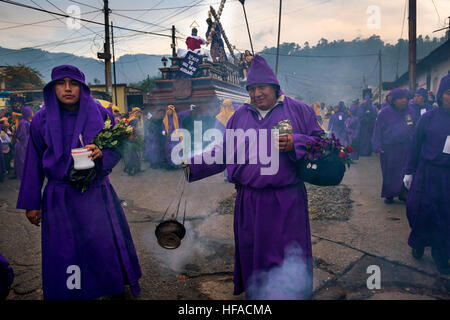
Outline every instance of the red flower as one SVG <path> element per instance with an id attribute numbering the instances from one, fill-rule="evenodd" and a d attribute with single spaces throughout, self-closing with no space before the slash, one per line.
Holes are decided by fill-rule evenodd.
<path id="1" fill-rule="evenodd" d="M 349 154 L 350 153 L 354 152 L 354 150 L 352 146 L 350 145 L 349 144 L 346 148 L 346 150 Z"/>
<path id="2" fill-rule="evenodd" d="M 338 158 L 344 158 L 346 155 L 344 151 L 340 151 L 338 156 L 340 157 Z"/>

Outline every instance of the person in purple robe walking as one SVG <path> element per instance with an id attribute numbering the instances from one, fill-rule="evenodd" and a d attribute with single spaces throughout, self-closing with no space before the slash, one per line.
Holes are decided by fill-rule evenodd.
<path id="1" fill-rule="evenodd" d="M 153 116 L 149 119 L 145 120 L 144 124 L 145 132 L 145 142 L 144 157 L 149 163 L 152 169 L 158 168 L 162 166 L 164 156 L 162 152 L 161 139 L 162 135 L 161 130 L 162 116 L 156 117 Z M 159 110 L 158 113 L 164 112 L 164 110 Z"/>
<path id="2" fill-rule="evenodd" d="M 353 100 L 351 105 L 349 109 L 352 114 L 352 115 L 356 116 L 358 114 L 359 106 L 360 104 L 359 99 L 355 99 L 357 100 Z"/>
<path id="3" fill-rule="evenodd" d="M 133 176 L 139 173 L 145 171 L 141 169 L 141 147 L 143 143 L 144 137 L 144 129 L 141 109 L 137 107 L 134 107 L 131 112 L 130 116 L 128 120 L 130 126 L 134 128 L 133 133 L 125 143 L 123 151 L 124 170 L 128 175 Z"/>
<path id="4" fill-rule="evenodd" d="M 360 127 L 359 118 L 354 115 L 350 110 L 347 117 L 345 121 L 345 129 L 344 138 L 341 142 L 344 146 L 351 145 L 353 150 L 350 155 L 352 160 L 359 160 L 359 133 Z M 354 111 L 358 111 L 355 108 Z"/>
<path id="5" fill-rule="evenodd" d="M 0 139 L 0 182 L 3 182 L 5 177 L 7 173 L 7 171 L 5 161 L 2 150 L 2 143 Z M 0 132 L 1 132 L 3 128 L 2 129 L 2 125 L 0 122 Z M 1 136 L 0 138 L 1 140 Z"/>
<path id="6" fill-rule="evenodd" d="M 120 295 L 124 293 L 128 284 L 133 295 L 138 296 L 140 289 L 138 280 L 142 276 L 136 252 L 125 215 L 118 198 L 109 180 L 108 176 L 120 159 L 120 154 L 112 149 L 105 148 L 101 150 L 91 142 L 104 127 L 104 122 L 109 118 L 114 126 L 114 120 L 106 109 L 94 102 L 82 72 L 74 66 L 63 65 L 53 68 L 51 76 L 51 80 L 44 88 L 43 93 L 45 106 L 36 113 L 30 125 L 30 133 L 17 203 L 17 209 L 26 209 L 26 216 L 33 225 L 41 226 L 42 254 L 42 274 L 44 299 L 56 300 L 79 299 L 95 299 L 103 296 Z M 72 149 L 83 146 L 91 152 L 90 157 L 95 163 L 95 177 L 84 192 L 73 186 L 70 173 L 73 169 Z M 41 190 L 46 177 L 48 181 L 42 195 Z"/>
<path id="7" fill-rule="evenodd" d="M 335 108 L 335 112 L 331 117 L 328 126 L 328 131 L 330 131 L 330 133 L 334 134 L 337 139 L 341 140 L 345 139 L 345 121 L 347 116 L 347 112 L 344 103 L 341 101 Z"/>
<path id="8" fill-rule="evenodd" d="M 360 143 L 359 156 L 371 156 L 372 152 L 372 146 L 371 139 L 373 134 L 375 122 L 377 118 L 377 112 L 371 101 L 371 96 L 367 95 L 360 106 L 359 111 L 357 115 L 359 119 L 360 123 Z"/>
<path id="9" fill-rule="evenodd" d="M 427 93 L 426 89 L 422 88 L 419 88 L 414 96 L 414 98 L 411 104 L 409 105 L 413 108 L 415 115 L 416 121 L 418 121 L 423 114 L 432 109 L 432 106 L 426 103 L 427 99 Z"/>
<path id="10" fill-rule="evenodd" d="M 382 171 L 383 181 L 381 197 L 385 198 L 385 203 L 390 204 L 394 202 L 393 198 L 398 196 L 400 201 L 406 201 L 406 191 L 403 185 L 403 179 L 406 169 L 407 156 L 410 143 L 411 143 L 414 130 L 415 122 L 414 110 L 408 104 L 408 92 L 404 89 L 397 88 L 390 92 L 392 98 L 390 105 L 382 109 L 376 121 L 375 127 L 372 139 L 373 149 L 380 161 Z"/>
<path id="11" fill-rule="evenodd" d="M 307 142 L 314 142 L 325 133 L 318 123 L 313 108 L 282 94 L 279 83 L 272 69 L 261 56 L 256 55 L 249 70 L 246 85 L 250 98 L 248 102 L 238 108 L 227 123 L 227 132 L 222 143 L 217 145 L 211 150 L 195 156 L 184 167 L 189 182 L 197 181 L 227 169 L 229 181 L 235 185 L 237 192 L 234 213 L 235 258 L 234 277 L 234 295 L 245 292 L 247 299 L 310 299 L 312 295 L 312 257 L 307 195 L 304 183 L 296 174 L 296 164 L 305 156 Z M 290 119 L 293 133 L 275 137 L 271 136 L 271 128 Z M 260 151 L 263 145 L 273 159 L 279 154 L 278 161 L 262 162 L 255 145 L 257 139 Z M 242 132 L 254 132 L 254 139 L 235 136 Z M 209 158 L 218 156 L 219 160 L 211 164 L 205 163 L 205 157 Z M 244 159 L 239 160 L 239 154 L 245 154 Z"/>
<path id="12" fill-rule="evenodd" d="M 425 247 L 432 246 L 431 254 L 439 272 L 443 274 L 450 274 L 449 258 L 450 254 L 450 74 L 441 79 L 436 98 L 439 107 L 427 112 L 420 118 L 410 147 L 408 163 L 404 182 L 409 191 L 407 202 L 407 216 L 411 231 L 408 241 L 415 259 L 419 259 L 423 256 Z"/>
<path id="13" fill-rule="evenodd" d="M 15 141 L 14 152 L 14 167 L 16 176 L 20 181 L 22 172 L 25 159 L 26 150 L 28 142 L 29 137 L 30 127 L 31 120 L 33 116 L 33 110 L 28 106 L 23 106 L 21 111 L 22 117 L 20 121 L 14 137 Z"/>
<path id="14" fill-rule="evenodd" d="M 166 113 L 163 119 L 162 134 L 166 139 L 165 144 L 165 148 L 166 168 L 169 170 L 173 170 L 179 168 L 172 159 L 172 150 L 182 139 L 179 129 L 183 128 L 182 127 L 182 123 L 184 119 L 192 115 L 192 110 L 188 109 L 177 113 L 175 106 L 169 105 L 167 108 Z"/>

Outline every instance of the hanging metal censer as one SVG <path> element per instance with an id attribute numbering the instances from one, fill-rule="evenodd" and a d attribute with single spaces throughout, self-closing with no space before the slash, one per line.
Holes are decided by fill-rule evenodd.
<path id="1" fill-rule="evenodd" d="M 155 232 L 158 244 L 162 247 L 166 249 L 175 249 L 179 247 L 186 233 L 186 230 L 184 226 L 186 211 L 187 204 L 187 200 L 185 199 L 184 207 L 183 222 L 181 223 L 177 220 L 179 212 L 181 202 L 184 192 L 186 181 L 184 181 L 183 186 L 182 192 L 180 197 L 178 201 L 176 212 L 172 214 L 170 219 L 164 220 L 165 217 L 169 209 L 173 202 L 173 199 L 167 208 L 160 222 L 157 226 Z M 184 179 L 184 173 L 182 177 L 183 181 Z"/>

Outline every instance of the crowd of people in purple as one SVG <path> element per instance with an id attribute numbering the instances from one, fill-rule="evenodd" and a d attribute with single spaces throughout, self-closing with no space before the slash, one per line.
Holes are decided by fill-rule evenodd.
<path id="1" fill-rule="evenodd" d="M 224 101 L 216 120 L 216 128 L 222 131 L 226 129 L 271 129 L 282 121 L 291 120 L 293 133 L 268 139 L 268 144 L 276 143 L 280 154 L 278 172 L 273 175 L 260 175 L 264 163 L 249 164 L 249 152 L 243 164 L 207 163 L 201 160 L 206 156 L 213 157 L 220 149 L 224 150 L 229 142 L 225 139 L 210 150 L 192 157 L 190 162 L 182 164 L 190 183 L 225 171 L 226 180 L 235 185 L 237 192 L 234 216 L 235 253 L 234 294 L 245 293 L 247 299 L 262 297 L 258 289 L 264 279 L 255 275 L 281 266 L 286 258 L 287 248 L 293 246 L 305 268 L 292 281 L 297 287 L 286 299 L 311 299 L 312 293 L 313 265 L 306 185 L 297 174 L 296 165 L 306 155 L 306 146 L 327 134 L 334 134 L 343 144 L 353 146 L 352 160 L 375 153 L 380 161 L 383 180 L 381 196 L 390 205 L 396 197 L 406 202 L 406 211 L 411 230 L 408 242 L 416 259 L 421 259 L 425 247 L 432 247 L 432 256 L 440 273 L 449 274 L 450 232 L 450 74 L 442 78 L 435 101 L 430 102 L 425 89 L 418 89 L 413 95 L 409 90 L 397 88 L 390 91 L 384 104 L 378 108 L 374 106 L 370 95 L 365 96 L 361 103 L 355 99 L 348 109 L 342 101 L 331 112 L 321 113 L 320 104 L 311 107 L 284 94 L 273 70 L 261 56 L 255 55 L 248 70 L 246 86 L 250 99 L 236 109 L 230 100 Z M 123 119 L 117 109 L 107 110 L 93 100 L 82 72 L 74 66 L 64 65 L 53 68 L 51 80 L 44 88 L 44 107 L 33 115 L 30 109 L 22 108 L 23 117 L 15 133 L 14 164 L 17 178 L 21 179 L 17 208 L 24 209 L 30 222 L 42 228 L 42 271 L 44 299 L 92 299 L 123 294 L 127 285 L 135 297 L 140 293 L 139 281 L 142 273 L 125 214 L 108 176 L 120 160 L 120 154 L 114 149 L 101 149 L 90 143 L 108 119 L 113 124 Z M 175 105 L 158 111 L 159 115 L 145 115 L 139 108 L 133 109 L 127 121 L 136 129 L 132 139 L 143 142 L 124 152 L 125 171 L 132 175 L 141 172 L 140 160 L 146 159 L 152 168 L 177 169 L 170 156 L 175 144 L 184 139 L 179 132 L 184 118 L 190 117 L 195 109 L 177 112 Z M 87 191 L 81 191 L 71 186 L 69 173 L 73 165 L 71 149 L 80 147 L 80 134 L 92 152 L 96 175 Z M 81 287 L 76 289 L 67 287 L 67 267 L 77 265 L 82 270 Z M 0 291 L 4 292 L 12 283 L 12 271 L 5 258 L 0 256 L 2 274 Z M 0 174 L 5 172 L 4 156 L 0 152 Z M 320 125 L 329 116 L 328 133 Z M 45 190 L 41 191 L 46 178 Z"/>

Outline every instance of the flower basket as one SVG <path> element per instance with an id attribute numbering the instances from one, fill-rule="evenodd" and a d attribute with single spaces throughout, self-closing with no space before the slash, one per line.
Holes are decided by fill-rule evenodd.
<path id="1" fill-rule="evenodd" d="M 321 186 L 335 186 L 341 183 L 345 173 L 346 169 L 344 164 L 339 157 L 337 153 L 331 153 L 328 155 L 324 156 L 317 160 L 311 160 L 305 159 L 300 162 L 298 166 L 298 174 L 300 178 L 304 181 L 314 185 Z"/>
<path id="2" fill-rule="evenodd" d="M 353 148 L 350 146 L 345 147 L 341 145 L 339 139 L 336 139 L 333 134 L 331 138 L 317 138 L 314 142 L 310 142 L 306 144 L 307 153 L 303 159 L 298 162 L 297 171 L 298 176 L 304 181 L 317 186 L 335 186 L 341 183 L 346 170 L 346 164 L 349 168 L 352 162 L 350 158 L 349 153 L 353 152 Z"/>

